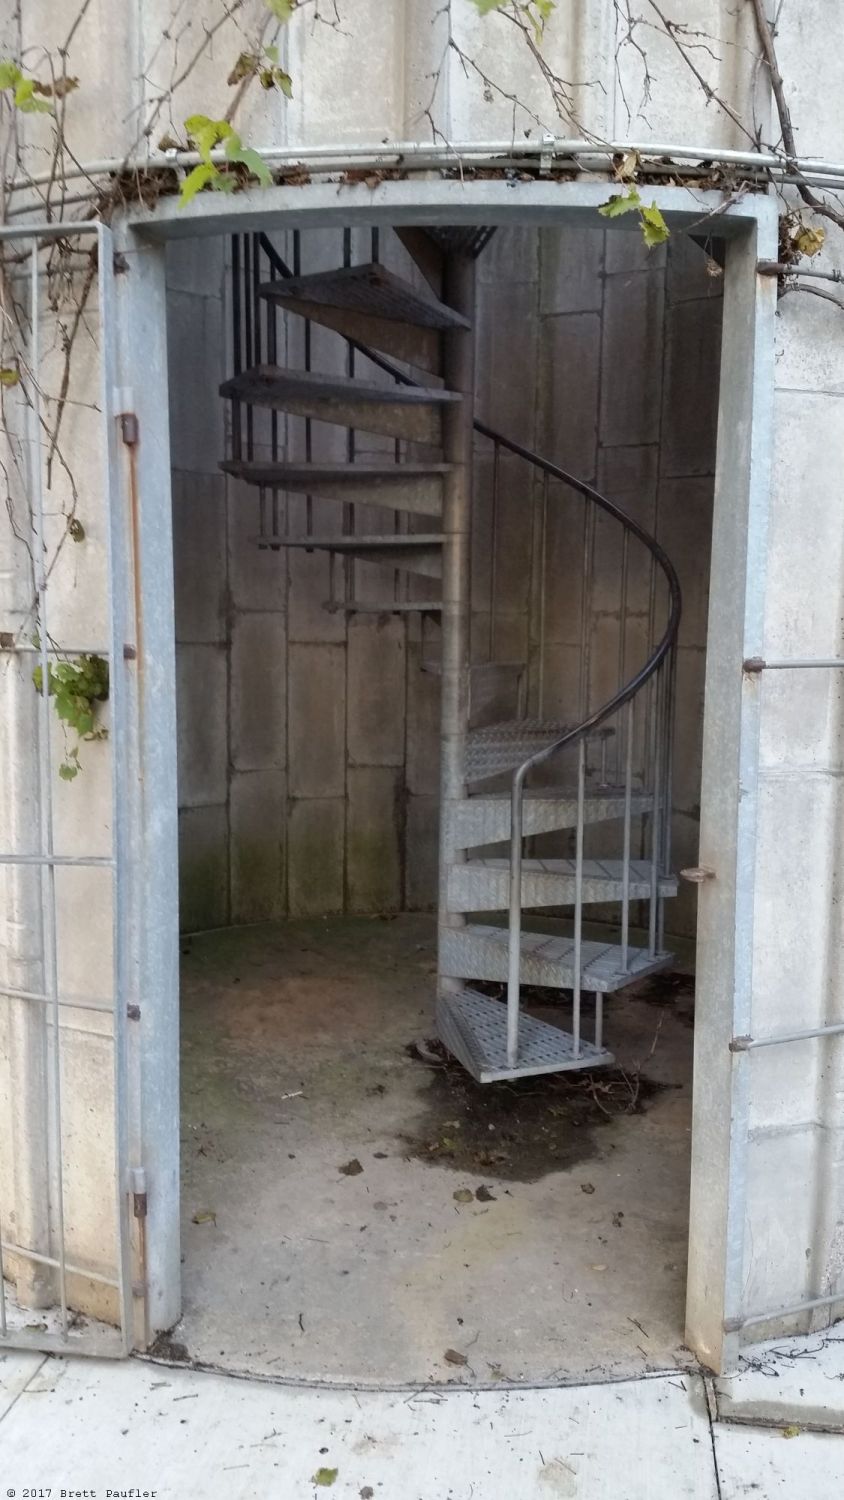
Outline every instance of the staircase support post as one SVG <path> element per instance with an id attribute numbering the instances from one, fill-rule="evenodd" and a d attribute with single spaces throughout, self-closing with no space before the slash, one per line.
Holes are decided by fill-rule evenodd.
<path id="1" fill-rule="evenodd" d="M 441 763 L 441 792 L 439 858 L 439 937 L 438 990 L 441 996 L 462 988 L 461 983 L 442 975 L 442 939 L 446 929 L 465 925 L 465 915 L 448 912 L 447 891 L 449 866 L 466 855 L 452 849 L 453 804 L 465 795 L 465 757 L 469 710 L 470 536 L 473 464 L 475 261 L 471 256 L 452 251 L 444 258 L 443 301 L 470 320 L 471 328 L 445 332 L 443 370 L 445 388 L 461 393 L 463 400 L 446 409 L 443 416 L 443 457 L 452 467 L 444 483 L 443 512 Z"/>

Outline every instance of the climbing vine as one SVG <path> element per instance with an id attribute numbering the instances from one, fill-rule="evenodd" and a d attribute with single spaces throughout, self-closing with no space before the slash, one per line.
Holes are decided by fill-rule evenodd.
<path id="1" fill-rule="evenodd" d="M 639 150 L 613 156 L 589 126 L 584 101 L 605 89 L 600 80 L 565 78 L 554 65 L 554 41 L 588 0 L 442 0 L 428 15 L 440 55 L 429 74 L 412 128 L 429 126 L 432 140 L 448 146 L 442 123 L 450 67 L 477 86 L 477 107 L 505 104 L 510 113 L 515 157 L 519 141 L 563 134 L 596 144 L 608 188 L 603 216 L 634 215 L 648 246 L 663 243 L 669 231 L 650 190 L 652 184 L 681 182 L 720 192 L 725 202 L 773 185 L 782 203 L 780 258 L 768 272 L 777 276 L 781 295 L 804 291 L 844 308 L 844 299 L 821 284 L 843 280 L 840 272 L 811 269 L 834 231 L 844 234 L 844 210 L 838 190 L 813 185 L 800 168 L 788 92 L 777 54 L 777 29 L 766 0 L 735 0 L 734 16 L 745 26 L 744 41 L 726 41 L 668 12 L 673 0 L 613 0 L 616 22 L 615 86 L 630 122 L 645 119 L 658 84 L 653 44 L 680 60 L 690 84 L 753 152 L 765 152 L 778 166 L 747 171 L 718 158 L 686 165 Z M 184 205 L 201 192 L 231 193 L 255 185 L 308 182 L 307 170 L 275 167 L 256 151 L 238 117 L 250 90 L 276 96 L 283 108 L 300 88 L 285 61 L 284 40 L 292 26 L 349 37 L 357 0 L 176 0 L 136 79 L 138 98 L 122 165 L 108 172 L 87 169 L 72 141 L 77 109 L 91 106 L 83 40 L 94 0 L 78 0 L 61 39 L 13 48 L 0 61 L 0 221 L 33 210 L 42 220 L 98 218 L 107 224 L 131 198 L 151 203 L 162 193 L 178 194 Z M 68 541 L 84 545 L 88 536 L 65 430 L 67 411 L 80 401 L 73 388 L 72 365 L 80 342 L 92 338 L 88 303 L 97 282 L 96 256 L 57 236 L 40 249 L 54 331 L 49 382 L 28 363 L 29 332 L 23 292 L 27 258 L 10 243 L 0 244 L 0 423 L 8 436 L 0 465 L 8 522 L 31 564 L 31 598 L 17 628 L 21 640 L 38 627 L 38 577 L 51 575 Z M 95 709 L 107 690 L 93 657 L 51 666 L 48 689 L 65 728 L 76 733 L 61 773 L 70 779 L 77 773 L 81 741 L 102 735 Z M 65 522 L 52 530 L 49 556 L 36 548 L 27 497 L 26 446 L 17 425 L 37 412 L 51 514 Z M 718 66 L 728 45 L 752 75 L 745 112 L 718 86 Z M 761 125 L 752 102 L 763 83 L 774 104 L 776 129 Z M 13 0 L 4 36 L 24 36 L 23 0 Z M 541 168 L 535 155 L 499 175 L 532 176 Z M 554 159 L 550 175 L 568 181 L 579 165 Z M 519 59 L 527 60 L 534 87 L 528 100 L 512 80 L 527 75 Z M 345 180 L 376 183 L 391 171 L 380 168 Z M 491 33 L 512 46 L 487 47 Z M 409 168 L 399 163 L 391 175 L 404 176 Z M 180 103 L 191 89 L 191 112 Z M 482 25 L 461 24 L 474 14 Z M 201 71 L 203 98 L 195 97 Z"/>
<path id="2" fill-rule="evenodd" d="M 69 739 L 65 732 L 65 752 L 59 767 L 59 777 L 65 781 L 73 781 L 80 770 L 80 745 L 84 741 L 107 739 L 107 730 L 98 720 L 98 705 L 109 698 L 109 678 L 108 663 L 99 655 L 83 655 L 74 660 L 61 660 L 48 664 L 48 696 L 52 699 L 57 716 L 65 731 L 70 731 L 75 738 Z M 33 681 L 38 692 L 43 692 L 43 669 L 39 664 L 33 671 Z"/>

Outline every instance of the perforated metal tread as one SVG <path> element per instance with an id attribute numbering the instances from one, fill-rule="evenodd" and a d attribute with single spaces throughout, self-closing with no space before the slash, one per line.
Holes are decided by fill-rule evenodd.
<path id="1" fill-rule="evenodd" d="M 508 971 L 508 935 L 505 928 L 468 923 L 463 928 L 446 928 L 441 931 L 442 970 L 448 977 L 506 982 Z M 651 957 L 644 949 L 628 948 L 628 968 L 623 969 L 621 946 L 583 940 L 581 947 L 581 985 L 586 991 L 615 992 L 637 979 L 666 967 L 673 960 L 671 953 L 661 953 Z M 572 937 L 523 932 L 521 936 L 521 959 L 520 976 L 521 983 L 560 988 L 571 988 L 574 981 L 574 941 Z"/>
<path id="2" fill-rule="evenodd" d="M 459 393 L 439 388 L 398 385 L 381 385 L 356 379 L 310 371 L 285 369 L 274 365 L 258 365 L 231 377 L 219 386 L 220 396 L 267 405 L 280 404 L 287 399 L 366 403 L 404 407 L 444 406 L 462 399 Z"/>
<path id="3" fill-rule="evenodd" d="M 536 751 L 555 741 L 568 732 L 568 726 L 546 721 L 525 719 L 500 723 L 471 731 L 468 737 L 465 761 L 465 777 L 467 782 L 472 783 L 515 768 Z"/>
<path id="4" fill-rule="evenodd" d="M 381 466 L 360 463 L 300 464 L 267 461 L 227 460 L 220 465 L 225 472 L 252 485 L 337 500 L 343 503 L 377 504 L 391 509 L 435 517 L 441 515 L 443 480 L 451 465 L 405 463 Z"/>
<path id="5" fill-rule="evenodd" d="M 392 321 L 440 331 L 452 328 L 468 329 L 471 325 L 468 319 L 435 298 L 422 295 L 410 284 L 377 263 L 369 263 L 313 274 L 262 283 L 258 291 L 263 298 L 280 303 L 301 301 L 368 314 Z"/>
<path id="6" fill-rule="evenodd" d="M 504 1004 L 467 988 L 458 994 L 440 997 L 437 1009 L 438 1034 L 445 1045 L 479 1083 L 487 1083 L 506 1079 L 603 1066 L 615 1061 L 611 1053 L 582 1039 L 576 1054 L 572 1034 L 521 1012 L 519 1031 L 519 1057 L 516 1067 L 509 1067 L 507 1060 L 507 1012 Z"/>
<path id="7" fill-rule="evenodd" d="M 456 912 L 504 910 L 509 906 L 510 859 L 499 858 L 472 859 L 452 866 L 448 876 L 448 908 Z M 572 859 L 523 859 L 522 866 L 521 904 L 524 909 L 573 904 L 576 898 L 576 861 Z M 622 900 L 624 893 L 624 861 L 587 859 L 582 863 L 582 901 L 587 904 Z M 651 864 L 647 861 L 630 861 L 629 898 L 635 900 L 647 898 L 651 890 Z M 658 879 L 658 894 L 664 897 L 676 896 L 677 880 L 670 875 Z"/>
<path id="8" fill-rule="evenodd" d="M 464 849 L 504 841 L 510 838 L 511 808 L 509 791 L 467 797 L 451 805 L 449 837 L 452 849 Z M 577 820 L 577 795 L 573 790 L 558 791 L 529 788 L 524 791 L 523 824 L 525 836 L 574 827 Z M 625 805 L 623 789 L 610 788 L 596 793 L 587 793 L 584 802 L 584 823 L 590 824 L 623 817 Z M 631 816 L 638 816 L 650 810 L 653 801 L 650 794 L 634 793 L 631 798 Z"/>

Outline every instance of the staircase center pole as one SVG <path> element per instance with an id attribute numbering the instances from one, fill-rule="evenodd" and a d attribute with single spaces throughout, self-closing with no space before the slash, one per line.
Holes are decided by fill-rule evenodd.
<path id="1" fill-rule="evenodd" d="M 444 258 L 443 301 L 470 320 L 471 328 L 445 331 L 443 370 L 445 388 L 462 394 L 462 402 L 450 404 L 443 417 L 443 457 L 453 467 L 445 478 L 443 512 L 441 764 L 441 794 L 439 860 L 439 939 L 438 989 L 442 996 L 462 989 L 461 983 L 443 976 L 442 943 L 447 929 L 465 925 L 465 915 L 448 912 L 447 890 L 449 866 L 465 859 L 465 851 L 455 851 L 452 844 L 453 805 L 465 795 L 465 758 L 469 711 L 470 535 L 473 463 L 475 261 L 471 256 L 452 251 Z"/>

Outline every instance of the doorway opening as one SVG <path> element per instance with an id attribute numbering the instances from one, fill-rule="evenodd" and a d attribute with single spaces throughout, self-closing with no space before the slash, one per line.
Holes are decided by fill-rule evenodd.
<path id="1" fill-rule="evenodd" d="M 200 1363 L 271 1376 L 381 1384 L 560 1380 L 637 1373 L 682 1363 L 690 1149 L 695 893 L 675 872 L 697 863 L 709 558 L 716 447 L 722 280 L 717 249 L 679 234 L 650 252 L 633 233 L 564 227 L 438 232 L 330 228 L 170 242 L 167 253 L 178 697 L 182 957 L 183 1319 L 170 1338 Z M 443 599 L 447 600 L 435 500 L 444 455 L 424 423 L 402 428 L 387 411 L 401 378 L 365 353 L 379 309 L 363 294 L 339 316 L 325 279 L 367 273 L 397 300 L 380 340 L 399 376 L 445 390 L 432 365 L 442 327 L 402 334 L 401 296 L 448 306 L 436 275 L 454 250 L 473 259 L 475 357 L 466 730 L 492 759 L 475 768 L 464 798 L 488 819 L 440 884 Z M 617 505 L 671 559 L 684 599 L 669 677 L 645 683 L 637 703 L 531 772 L 525 800 L 522 937 L 558 945 L 521 987 L 522 1027 L 539 1022 L 598 1050 L 591 1063 L 482 1083 L 448 1025 L 436 1024 L 438 903 L 477 944 L 472 968 L 445 968 L 503 1014 L 507 980 L 490 954 L 507 919 L 511 773 L 550 736 L 588 719 L 649 661 L 670 613 L 670 593 L 654 556 L 556 470 Z M 618 949 L 645 957 L 629 983 L 590 987 L 587 969 Z M 284 399 L 269 401 L 258 370 L 285 372 Z M 581 997 L 558 956 L 578 939 Z M 378 386 L 376 423 L 362 411 L 361 385 Z M 500 725 L 522 725 L 516 751 L 501 752 Z M 284 282 L 321 275 L 292 299 Z"/>

